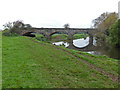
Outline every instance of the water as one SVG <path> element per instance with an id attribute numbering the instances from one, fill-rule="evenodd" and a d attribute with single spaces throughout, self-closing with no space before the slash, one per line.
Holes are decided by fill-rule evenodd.
<path id="1" fill-rule="evenodd" d="M 59 45 L 64 45 L 66 47 L 70 46 L 69 45 L 69 43 L 61 41 L 59 42 L 51 43 L 58 46 Z"/>
<path id="2" fill-rule="evenodd" d="M 72 41 L 65 41 L 67 42 L 62 41 L 58 42 L 54 42 L 53 44 L 58 45 L 63 45 L 67 48 L 74 49 L 75 50 L 82 51 L 95 55 L 105 55 L 111 58 L 119 59 L 120 61 L 120 54 L 119 56 L 120 50 L 120 48 L 109 47 L 104 45 L 102 46 L 103 45 L 99 46 L 101 45 L 97 45 L 95 38 L 93 38 L 93 44 L 91 45 L 89 45 L 89 37 L 85 38 L 87 39 L 81 38 L 83 39 L 76 39 Z"/>
<path id="3" fill-rule="evenodd" d="M 86 47 L 89 43 L 89 37 L 85 38 L 87 39 L 81 38 L 83 39 L 79 39 L 73 40 L 73 45 L 79 48 Z"/>

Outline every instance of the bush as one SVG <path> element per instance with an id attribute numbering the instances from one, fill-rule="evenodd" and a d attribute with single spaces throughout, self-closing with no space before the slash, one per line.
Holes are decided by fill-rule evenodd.
<path id="1" fill-rule="evenodd" d="M 16 33 L 11 33 L 10 31 L 6 30 L 7 31 L 3 31 L 3 35 L 6 36 L 20 36 Z"/>
<path id="2" fill-rule="evenodd" d="M 37 40 L 42 41 L 48 42 L 49 40 L 47 38 L 43 37 L 36 37 Z"/>

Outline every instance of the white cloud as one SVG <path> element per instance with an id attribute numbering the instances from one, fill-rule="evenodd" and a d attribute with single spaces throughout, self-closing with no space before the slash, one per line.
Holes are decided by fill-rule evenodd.
<path id="1" fill-rule="evenodd" d="M 0 28 L 2 28 L 2 25 L 9 21 L 23 20 L 25 22 L 23 23 L 28 23 L 35 27 L 64 27 L 62 26 L 66 23 L 70 23 L 70 27 L 90 27 L 91 21 L 96 18 L 101 14 L 104 12 L 108 11 L 109 12 L 118 12 L 118 1 L 120 0 L 1 0 L 0 11 L 1 12 L 0 17 Z"/>

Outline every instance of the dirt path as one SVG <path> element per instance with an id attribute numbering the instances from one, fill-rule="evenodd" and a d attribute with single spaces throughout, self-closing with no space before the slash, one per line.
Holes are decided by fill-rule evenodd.
<path id="1" fill-rule="evenodd" d="M 106 72 L 100 68 L 99 68 L 92 64 L 85 61 L 86 60 L 81 59 L 75 55 L 74 55 L 70 52 L 61 48 L 60 48 L 56 46 L 53 47 L 55 48 L 66 52 L 77 59 L 82 61 L 83 63 L 87 65 L 91 68 L 96 70 L 105 75 L 112 79 L 112 81 L 117 82 L 118 82 L 118 79 L 120 79 L 116 76 L 107 72 Z M 35 43 L 43 44 L 43 45 L 47 45 L 48 44 L 39 43 L 41 42 L 35 41 L 31 38 L 29 39 Z M 78 52 L 77 54 L 79 54 Z"/>

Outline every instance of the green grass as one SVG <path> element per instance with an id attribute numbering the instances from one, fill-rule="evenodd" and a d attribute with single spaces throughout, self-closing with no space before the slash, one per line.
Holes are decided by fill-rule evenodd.
<path id="1" fill-rule="evenodd" d="M 53 34 L 51 37 L 53 42 L 54 41 L 67 40 L 68 39 L 68 35 L 66 34 Z M 72 37 L 75 39 L 85 38 L 88 37 L 88 34 L 76 34 Z M 41 34 L 36 34 L 35 37 L 36 35 L 36 39 L 38 39 L 40 41 L 47 41 L 45 37 Z"/>
<path id="2" fill-rule="evenodd" d="M 63 40 L 67 40 L 68 39 L 68 35 L 66 34 L 56 34 L 52 35 L 52 40 L 56 40 L 54 41 L 58 40 L 56 41 Z M 85 38 L 88 37 L 88 34 L 76 34 L 72 37 L 75 39 Z"/>
<path id="3" fill-rule="evenodd" d="M 36 37 L 45 37 L 41 34 L 35 34 Z"/>
<path id="4" fill-rule="evenodd" d="M 23 36 L 17 37 L 7 37 L 3 36 L 2 41 L 3 50 L 2 55 L 2 81 L 3 79 L 2 86 L 4 88 L 117 88 L 118 86 L 117 82 L 113 81 L 105 75 L 83 63 L 81 60 L 83 60 L 87 61 L 89 63 L 96 65 L 96 67 L 101 67 L 104 71 L 115 74 L 117 77 L 117 70 L 118 66 L 116 60 L 112 60 L 106 57 L 102 56 L 99 57 L 94 55 L 88 54 L 73 50 L 67 49 L 63 47 L 58 46 L 58 48 L 61 48 L 68 51 L 74 55 L 75 55 L 81 59 L 79 60 L 70 54 L 66 52 L 59 49 L 56 49 L 55 46 L 50 44 L 39 41 L 39 43 L 34 43 L 36 42 L 31 41 L 29 37 L 21 37 Z"/>
<path id="5" fill-rule="evenodd" d="M 75 40 L 76 39 L 84 38 L 88 37 L 88 34 L 76 34 L 73 36 Z"/>
<path id="6" fill-rule="evenodd" d="M 52 41 L 56 41 L 63 40 L 67 40 L 68 36 L 67 34 L 53 34 L 52 37 Z"/>
<path id="7" fill-rule="evenodd" d="M 2 89 L 2 32 L 0 30 L 0 89 Z"/>

